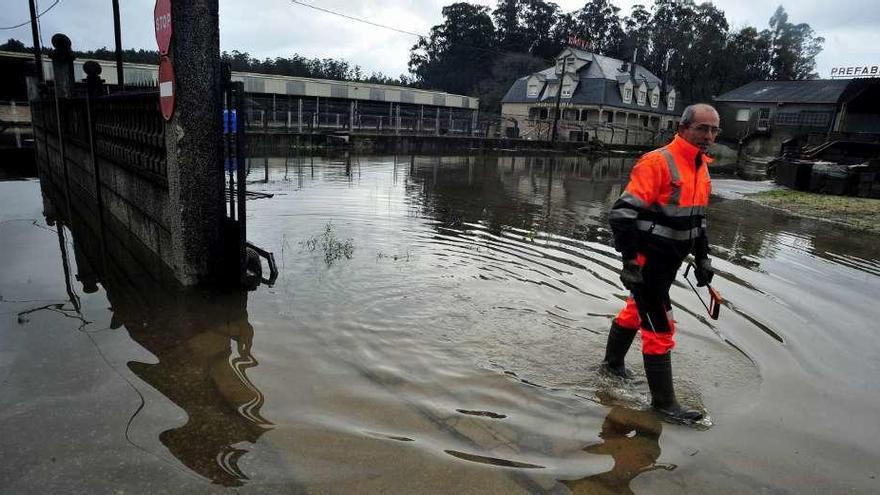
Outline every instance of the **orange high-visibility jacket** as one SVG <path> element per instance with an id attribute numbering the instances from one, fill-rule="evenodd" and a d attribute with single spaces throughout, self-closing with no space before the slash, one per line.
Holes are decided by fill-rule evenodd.
<path id="1" fill-rule="evenodd" d="M 706 211 L 711 189 L 708 165 L 712 160 L 693 145 L 677 134 L 672 142 L 666 146 L 643 155 L 632 170 L 630 180 L 624 192 L 612 207 L 609 217 L 616 248 L 626 260 L 635 258 L 637 253 L 659 256 L 679 262 L 690 252 L 698 259 L 708 256 L 709 249 L 706 231 Z"/>

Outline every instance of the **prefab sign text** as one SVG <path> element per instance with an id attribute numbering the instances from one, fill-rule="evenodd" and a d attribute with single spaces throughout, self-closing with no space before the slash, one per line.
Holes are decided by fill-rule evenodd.
<path id="1" fill-rule="evenodd" d="M 830 74 L 830 78 L 852 78 L 875 77 L 880 77 L 880 65 L 862 65 L 858 66 L 832 67 Z"/>

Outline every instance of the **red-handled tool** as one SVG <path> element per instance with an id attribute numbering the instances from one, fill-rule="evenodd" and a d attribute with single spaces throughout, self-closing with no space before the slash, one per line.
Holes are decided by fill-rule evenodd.
<path id="1" fill-rule="evenodd" d="M 688 261 L 688 265 L 684 274 L 685 279 L 697 296 L 700 301 L 706 309 L 709 315 L 712 319 L 717 320 L 720 312 L 720 308 L 723 303 L 723 299 L 718 291 L 708 284 L 707 285 L 709 296 L 709 304 L 707 305 L 700 295 L 695 286 L 691 282 L 688 277 L 690 270 L 694 267 L 692 263 Z"/>

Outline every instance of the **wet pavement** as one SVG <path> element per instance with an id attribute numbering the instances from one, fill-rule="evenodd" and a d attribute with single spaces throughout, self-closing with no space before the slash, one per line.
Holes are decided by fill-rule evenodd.
<path id="1" fill-rule="evenodd" d="M 624 184 L 633 158 L 486 157 L 281 157 L 252 159 L 249 189 L 275 195 L 248 203 L 249 239 L 274 253 L 281 273 L 275 285 L 250 292 L 169 294 L 133 276 L 90 220 L 65 216 L 63 205 L 43 201 L 38 180 L 0 182 L 0 475 L 3 493 L 161 493 L 235 491 L 272 493 L 877 493 L 880 452 L 880 367 L 876 296 L 880 291 L 880 239 L 831 224 L 792 217 L 741 199 L 741 193 L 771 185 L 716 178 L 709 222 L 719 289 L 727 300 L 720 319 L 713 322 L 682 277 L 671 290 L 679 332 L 673 365 L 681 401 L 707 410 L 710 419 L 697 428 L 665 423 L 651 413 L 636 342 L 627 362 L 640 378 L 626 384 L 598 376 L 608 324 L 626 295 L 617 278 L 618 261 L 607 227 L 607 211 Z"/>

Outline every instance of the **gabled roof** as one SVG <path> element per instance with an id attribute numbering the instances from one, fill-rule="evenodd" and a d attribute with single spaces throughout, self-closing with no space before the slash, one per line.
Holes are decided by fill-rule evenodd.
<path id="1" fill-rule="evenodd" d="M 655 113 L 675 114 L 680 111 L 680 103 L 676 101 L 676 110 L 671 112 L 666 110 L 664 94 L 659 108 L 652 108 L 648 105 L 638 106 L 634 97 L 632 103 L 624 103 L 621 98 L 619 86 L 631 80 L 636 87 L 643 83 L 649 88 L 661 86 L 662 80 L 637 63 L 634 70 L 635 78 L 631 76 L 632 65 L 628 63 L 624 71 L 624 61 L 596 54 L 569 46 L 565 51 L 570 51 L 574 56 L 588 62 L 575 73 L 578 83 L 571 97 L 562 99 L 563 103 L 607 105 Z M 556 66 L 517 79 L 502 99 L 502 103 L 528 103 L 555 100 L 556 94 L 547 92 L 551 84 L 557 84 Z M 546 84 L 536 96 L 528 96 L 527 80 L 534 75 L 541 75 L 545 80 Z"/>
<path id="2" fill-rule="evenodd" d="M 847 79 L 829 80 L 777 81 L 755 81 L 725 93 L 715 98 L 716 101 L 723 102 L 790 103 L 837 103 L 851 81 Z"/>

